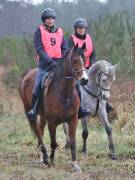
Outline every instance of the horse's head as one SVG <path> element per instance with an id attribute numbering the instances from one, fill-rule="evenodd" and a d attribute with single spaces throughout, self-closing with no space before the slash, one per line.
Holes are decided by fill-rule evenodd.
<path id="1" fill-rule="evenodd" d="M 83 80 L 86 84 L 88 81 L 88 76 L 86 72 L 84 67 L 85 61 L 85 57 L 83 52 L 86 46 L 85 44 L 85 42 L 81 48 L 78 47 L 78 44 L 73 48 L 69 51 L 66 62 L 67 71 L 69 72 L 70 70 L 71 76 L 75 77 L 76 80 Z"/>
<path id="2" fill-rule="evenodd" d="M 118 65 L 111 65 L 108 61 L 102 60 L 99 61 L 93 65 L 93 67 L 95 70 L 95 80 L 99 90 L 100 95 L 102 99 L 106 99 L 110 98 L 110 89 L 112 84 L 115 79 L 115 73 L 117 66 Z"/>

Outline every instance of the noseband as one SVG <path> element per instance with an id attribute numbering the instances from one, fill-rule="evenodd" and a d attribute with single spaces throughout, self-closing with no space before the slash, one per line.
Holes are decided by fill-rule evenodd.
<path id="1" fill-rule="evenodd" d="M 101 82 L 102 75 L 109 76 L 109 75 L 103 72 L 100 72 L 97 77 L 97 84 L 99 88 L 100 89 L 104 91 L 110 91 L 110 88 L 103 88 L 100 84 L 100 80 Z"/>

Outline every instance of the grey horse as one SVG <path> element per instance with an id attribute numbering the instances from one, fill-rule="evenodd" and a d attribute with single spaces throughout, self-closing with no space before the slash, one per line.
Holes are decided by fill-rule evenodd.
<path id="1" fill-rule="evenodd" d="M 110 89 L 112 84 L 115 79 L 115 73 L 117 66 L 118 65 L 111 65 L 108 61 L 104 60 L 99 60 L 94 64 L 90 67 L 87 73 L 89 78 L 88 81 L 87 85 L 83 86 L 81 84 L 81 102 L 82 106 L 86 107 L 91 110 L 89 111 L 91 112 L 90 116 L 97 116 L 101 122 L 106 131 L 108 137 L 110 154 L 109 153 L 110 158 L 114 160 L 116 159 L 115 150 L 112 137 L 112 130 L 108 121 L 106 109 L 106 102 L 109 97 L 110 99 Z M 83 145 L 82 152 L 86 153 L 87 149 L 86 147 L 86 143 L 88 135 L 88 123 L 89 117 L 85 117 L 81 119 L 83 131 L 82 134 L 83 141 Z M 67 147 L 69 143 L 68 126 L 67 122 L 63 124 L 64 131 L 66 135 L 66 143 L 65 147 Z"/>

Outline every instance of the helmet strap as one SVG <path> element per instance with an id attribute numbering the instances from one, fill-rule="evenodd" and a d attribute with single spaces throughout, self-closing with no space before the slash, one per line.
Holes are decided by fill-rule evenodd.
<path id="1" fill-rule="evenodd" d="M 48 32 L 52 32 L 55 27 L 54 25 L 50 27 L 51 26 L 49 26 L 44 23 L 44 25 L 46 29 Z"/>
<path id="2" fill-rule="evenodd" d="M 75 32 L 75 36 L 78 38 L 83 40 L 86 39 L 86 31 L 84 35 L 81 35 L 76 32 L 76 29 Z"/>

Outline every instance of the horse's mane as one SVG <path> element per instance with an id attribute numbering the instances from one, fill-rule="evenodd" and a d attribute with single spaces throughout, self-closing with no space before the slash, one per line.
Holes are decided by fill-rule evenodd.
<path id="1" fill-rule="evenodd" d="M 64 59 L 58 60 L 57 66 L 55 68 L 52 78 L 52 82 L 55 81 L 59 80 L 59 78 L 60 80 L 62 76 L 63 78 L 64 72 L 62 71 L 64 64 L 64 62 L 66 57 L 62 58 Z"/>
<path id="2" fill-rule="evenodd" d="M 113 66 L 109 61 L 105 60 L 100 60 L 98 61 L 89 68 L 88 73 L 89 76 L 92 76 L 99 70 L 102 72 L 106 73 L 106 70 L 108 70 L 107 74 L 109 74 L 111 76 L 115 75 L 114 74 L 112 66 L 113 68 Z"/>

